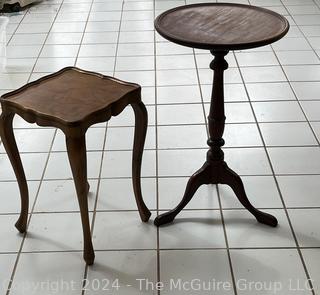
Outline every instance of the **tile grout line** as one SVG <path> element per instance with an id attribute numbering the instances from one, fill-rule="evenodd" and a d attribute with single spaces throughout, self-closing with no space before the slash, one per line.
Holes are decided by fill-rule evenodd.
<path id="1" fill-rule="evenodd" d="M 187 247 L 185 248 L 161 248 L 161 251 L 188 251 L 205 250 L 216 251 L 223 250 L 227 250 L 227 247 Z M 270 250 L 268 249 L 277 250 L 297 250 L 297 247 L 291 246 L 284 247 L 280 247 L 274 246 L 276 247 L 229 247 L 229 250 Z M 109 248 L 103 249 L 98 249 L 94 252 L 126 252 L 137 251 L 141 252 L 146 251 L 156 251 L 156 248 L 129 248 L 125 249 Z M 76 253 L 80 254 L 84 251 L 80 250 L 38 250 L 36 251 L 21 251 L 21 254 L 36 254 L 57 253 Z M 306 250 L 320 250 L 320 247 L 314 246 L 309 246 L 307 247 L 300 247 L 301 249 Z M 19 252 L 0 252 L 0 256 L 3 255 L 15 255 Z"/>
<path id="2" fill-rule="evenodd" d="M 79 55 L 83 41 L 84 37 L 86 33 L 86 30 L 87 26 L 90 16 L 92 9 L 92 5 L 93 7 L 94 0 L 89 0 L 91 1 L 87 3 L 90 3 L 90 7 L 88 13 L 87 18 L 85 22 L 85 24 L 81 38 L 81 40 L 79 42 L 79 48 L 78 48 L 74 63 L 74 65 L 75 67 L 78 61 Z M 60 43 L 59 45 L 61 45 Z M 77 43 L 76 45 L 78 45 Z"/>
<path id="3" fill-rule="evenodd" d="M 41 215 L 62 214 L 71 214 L 80 213 L 80 211 L 76 210 L 72 211 L 49 211 L 33 212 L 33 215 Z M 97 212 L 95 213 L 106 213 L 129 212 L 137 212 L 137 210 L 133 209 L 121 209 L 115 210 L 99 209 L 95 211 Z M 287 209 L 292 210 L 300 210 L 298 209 L 307 210 L 319 210 L 320 206 L 314 206 L 316 207 L 311 206 L 301 207 L 293 206 L 291 207 L 287 207 Z M 185 211 L 219 211 L 219 208 L 185 208 L 187 209 L 182 209 Z M 259 207 L 261 206 L 255 208 L 262 210 L 271 210 L 276 211 L 274 210 L 280 211 L 284 209 L 283 207 Z M 228 208 L 223 208 L 223 211 L 246 211 L 246 209 L 239 207 L 226 207 Z M 0 213 L 0 216 L 15 216 L 20 215 L 17 213 Z M 160 210 L 158 211 L 170 211 L 168 210 L 172 209 L 167 207 Z M 153 213 L 157 213 L 157 209 L 151 209 L 149 210 Z M 94 210 L 89 210 L 90 213 L 94 213 Z M 303 248 L 303 246 L 299 247 Z M 186 178 L 188 177 L 183 177 Z"/>

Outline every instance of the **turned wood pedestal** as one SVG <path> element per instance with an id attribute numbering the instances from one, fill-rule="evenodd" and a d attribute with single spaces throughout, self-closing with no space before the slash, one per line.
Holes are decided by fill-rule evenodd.
<path id="1" fill-rule="evenodd" d="M 210 110 L 208 118 L 209 132 L 207 159 L 201 168 L 190 177 L 182 200 L 174 209 L 158 216 L 153 223 L 158 226 L 172 222 L 177 215 L 190 201 L 199 187 L 204 184 L 226 184 L 230 186 L 243 206 L 251 212 L 259 222 L 275 227 L 278 223 L 277 219 L 271 215 L 260 211 L 253 206 L 248 199 L 241 178 L 234 171 L 230 169 L 224 159 L 224 153 L 222 148 L 224 144 L 223 135 L 225 126 L 224 97 L 224 83 L 223 76 L 228 67 L 225 57 L 230 50 L 239 50 L 263 46 L 279 40 L 288 32 L 289 25 L 286 19 L 277 13 L 259 7 L 238 4 L 216 3 L 205 3 L 182 6 L 169 10 L 158 16 L 155 22 L 155 28 L 164 38 L 181 45 L 196 48 L 209 50 L 214 57 L 210 67 L 214 73 Z"/>

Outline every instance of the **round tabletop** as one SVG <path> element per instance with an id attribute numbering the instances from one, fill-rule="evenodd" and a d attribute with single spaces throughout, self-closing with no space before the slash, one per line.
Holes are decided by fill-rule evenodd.
<path id="1" fill-rule="evenodd" d="M 226 3 L 200 3 L 173 8 L 163 13 L 156 18 L 155 23 L 156 30 L 165 38 L 175 43 L 186 46 L 200 49 L 219 50 L 235 50 L 246 49 L 263 46 L 274 42 L 282 38 L 289 31 L 289 24 L 286 18 L 270 10 L 254 6 L 240 4 Z"/>

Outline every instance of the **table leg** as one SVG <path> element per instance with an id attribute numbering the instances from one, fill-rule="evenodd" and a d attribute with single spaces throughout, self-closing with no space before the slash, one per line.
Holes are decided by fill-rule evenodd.
<path id="1" fill-rule="evenodd" d="M 26 231 L 27 227 L 29 200 L 28 188 L 26 178 L 17 146 L 14 135 L 13 128 L 13 123 L 14 113 L 9 112 L 4 108 L 1 115 L 0 120 L 0 133 L 3 144 L 13 168 L 14 172 L 16 176 L 20 192 L 21 202 L 21 209 L 19 218 L 15 225 L 19 232 L 23 233 Z"/>
<path id="2" fill-rule="evenodd" d="M 131 104 L 134 111 L 135 117 L 135 125 L 134 140 L 132 162 L 132 177 L 133 187 L 137 205 L 142 222 L 147 222 L 151 215 L 151 213 L 148 208 L 145 204 L 142 196 L 141 185 L 141 172 L 142 158 L 145 140 L 146 138 L 148 119 L 147 111 L 145 105 L 141 102 L 135 102 Z"/>
<path id="3" fill-rule="evenodd" d="M 79 137 L 73 137 L 66 135 L 66 143 L 68 156 L 74 180 L 80 211 L 81 218 L 83 230 L 84 248 L 83 256 L 85 261 L 88 265 L 92 265 L 94 261 L 95 256 L 93 247 L 92 243 L 90 225 L 87 196 L 88 196 L 89 185 L 87 179 L 87 164 L 86 151 L 85 134 Z"/>
<path id="4" fill-rule="evenodd" d="M 154 221 L 155 225 L 158 226 L 172 222 L 176 216 L 189 202 L 199 187 L 203 184 L 226 184 L 230 186 L 243 206 L 251 212 L 256 217 L 257 221 L 273 227 L 277 226 L 278 222 L 274 216 L 260 211 L 253 206 L 247 198 L 241 178 L 233 171 L 229 168 L 224 160 L 224 153 L 221 148 L 224 144 L 223 135 L 225 124 L 223 77 L 224 71 L 228 68 L 228 64 L 224 58 L 228 51 L 210 51 L 215 57 L 209 67 L 214 71 L 214 75 L 212 95 L 209 116 L 208 115 L 209 133 L 207 159 L 203 166 L 189 179 L 183 199 L 175 208 L 170 211 L 160 215 Z"/>

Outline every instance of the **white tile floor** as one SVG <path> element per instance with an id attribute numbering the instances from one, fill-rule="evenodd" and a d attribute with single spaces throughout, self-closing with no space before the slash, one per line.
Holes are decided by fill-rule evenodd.
<path id="1" fill-rule="evenodd" d="M 206 51 L 190 49 L 167 42 L 153 31 L 153 20 L 160 12 L 175 6 L 197 2 L 217 2 L 202 0 L 46 0 L 19 13 L 11 14 L 8 29 L 8 64 L 5 72 L 0 73 L 0 94 L 68 65 L 76 65 L 143 85 L 143 99 L 149 111 L 149 127 L 143 163 L 143 195 L 153 214 L 150 222 L 146 224 L 140 222 L 130 181 L 130 163 L 134 121 L 132 111 L 128 108 L 118 117 L 90 129 L 88 133 L 88 173 L 91 185 L 89 205 L 96 259 L 95 266 L 86 267 L 82 259 L 82 234 L 79 213 L 62 133 L 50 128 L 40 129 L 17 118 L 14 125 L 30 188 L 30 216 L 29 231 L 26 236 L 18 234 L 13 226 L 19 209 L 19 194 L 14 175 L 4 150 L 0 144 L 0 242 L 0 294 L 247 294 L 320 294 L 320 81 L 320 0 L 252 0 L 228 1 L 263 6 L 283 14 L 288 18 L 291 28 L 287 36 L 271 46 L 231 53 L 227 57 L 230 67 L 226 74 L 226 111 L 227 117 L 225 154 L 230 166 L 242 175 L 248 194 L 254 205 L 277 216 L 280 223 L 276 229 L 257 224 L 253 217 L 238 204 L 230 188 L 223 185 L 201 187 L 192 201 L 176 220 L 175 224 L 158 229 L 151 223 L 158 213 L 172 208 L 182 196 L 187 179 L 204 161 L 206 150 L 206 118 L 209 106 L 212 74 L 208 67 L 211 57 Z M 151 284 L 158 281 L 165 284 L 160 292 Z"/>

